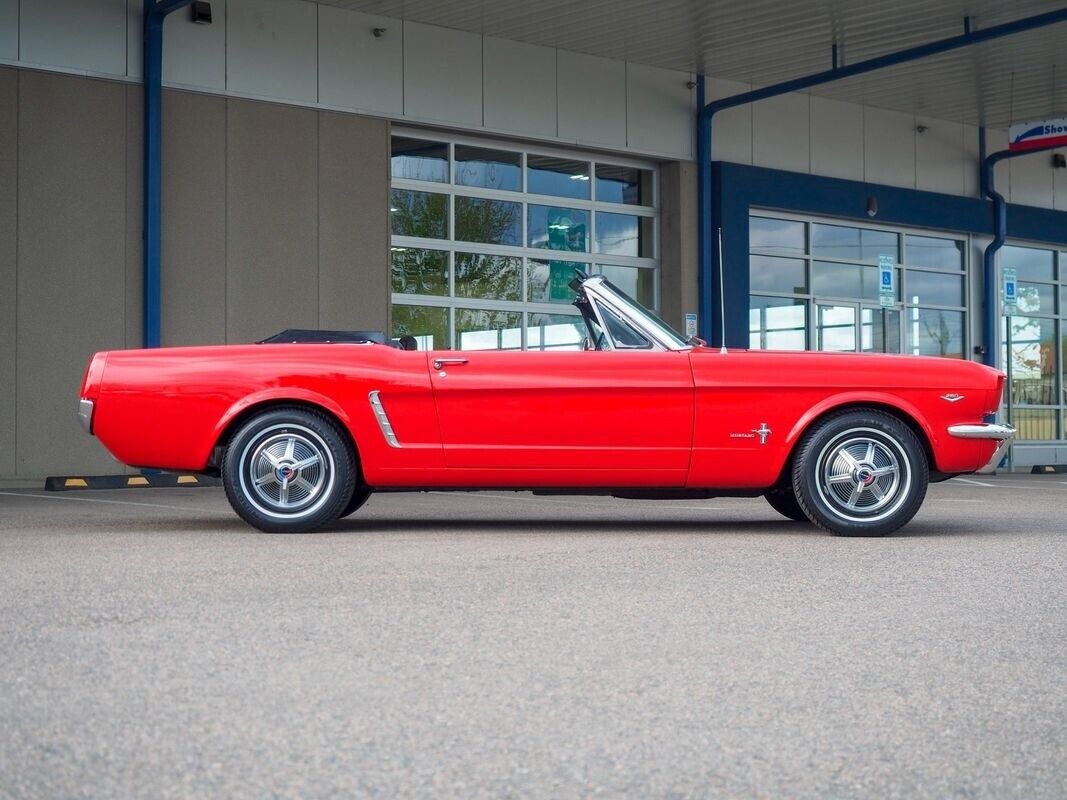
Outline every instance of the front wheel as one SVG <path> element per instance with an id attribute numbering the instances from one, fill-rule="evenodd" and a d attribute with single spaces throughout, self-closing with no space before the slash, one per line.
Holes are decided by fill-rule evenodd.
<path id="1" fill-rule="evenodd" d="M 799 446 L 792 473 L 792 485 L 799 505 L 811 522 L 835 534 L 845 536 L 879 536 L 893 532 L 911 520 L 923 502 L 929 479 L 929 468 L 924 448 L 913 431 L 897 417 L 872 409 L 842 412 L 819 422 L 805 435 Z"/>
<path id="2" fill-rule="evenodd" d="M 324 414 L 305 408 L 279 408 L 266 411 L 247 421 L 236 433 L 227 447 L 223 461 L 222 478 L 227 497 L 237 514 L 254 527 L 266 532 L 309 532 L 337 520 L 353 496 L 357 471 L 353 449 L 347 438 L 334 421 Z"/>

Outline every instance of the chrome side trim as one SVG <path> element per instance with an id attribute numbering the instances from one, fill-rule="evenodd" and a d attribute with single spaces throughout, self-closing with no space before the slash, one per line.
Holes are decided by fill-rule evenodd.
<path id="1" fill-rule="evenodd" d="M 1016 432 L 1015 428 L 1009 425 L 986 423 L 977 424 L 976 423 L 952 425 L 948 427 L 949 434 L 957 438 L 972 439 L 1000 440 L 1001 442 L 987 464 L 977 470 L 977 474 L 989 474 L 995 471 L 1013 441 Z"/>
<path id="2" fill-rule="evenodd" d="M 92 435 L 92 425 L 94 409 L 94 401 L 80 398 L 79 402 L 77 415 L 81 425 L 86 432 Z"/>
<path id="3" fill-rule="evenodd" d="M 377 389 L 369 393 L 369 401 L 384 438 L 390 447 L 397 448 L 401 447 L 380 398 L 380 393 Z"/>
<path id="4" fill-rule="evenodd" d="M 948 433 L 956 438 L 1009 440 L 1015 436 L 1016 431 L 1013 426 L 989 423 L 967 423 L 948 426 Z"/>

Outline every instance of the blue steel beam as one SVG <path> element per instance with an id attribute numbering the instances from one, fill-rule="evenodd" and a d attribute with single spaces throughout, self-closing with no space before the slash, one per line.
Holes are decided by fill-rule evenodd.
<path id="1" fill-rule="evenodd" d="M 995 366 L 999 337 L 997 326 L 999 315 L 999 283 L 997 279 L 996 254 L 1004 245 L 1007 234 L 1007 204 L 1005 198 L 995 189 L 995 166 L 1001 161 L 1015 157 L 1064 148 L 1062 144 L 1034 148 L 1020 151 L 1002 150 L 983 157 L 981 169 L 981 192 L 993 202 L 993 239 L 983 251 L 983 277 L 985 301 L 982 319 L 983 362 L 990 366 Z M 980 151 L 984 151 L 984 127 L 980 131 Z"/>
<path id="2" fill-rule="evenodd" d="M 161 256 L 162 172 L 162 72 L 163 24 L 167 15 L 190 4 L 193 0 L 144 0 L 143 14 L 144 106 L 144 209 L 143 224 L 144 234 L 143 293 L 143 347 L 159 347 L 161 342 Z"/>
<path id="3" fill-rule="evenodd" d="M 1040 28 L 1067 21 L 1067 7 L 1056 11 L 1028 17 L 977 31 L 972 30 L 970 17 L 965 18 L 963 34 L 831 69 L 710 102 L 700 108 L 697 121 L 698 137 L 706 133 L 708 158 L 699 162 L 698 191 L 698 205 L 704 212 L 698 222 L 698 240 L 710 239 L 715 227 L 714 212 L 711 194 L 711 178 L 712 118 L 717 112 L 742 105 L 936 55 L 1010 35 Z M 710 247 L 705 250 L 698 247 L 699 262 L 698 285 L 705 287 L 716 287 L 715 271 L 722 268 L 714 259 Z M 700 313 L 701 337 L 716 344 L 712 333 L 715 328 L 710 314 Z M 711 297 L 700 297 L 702 310 L 705 305 L 712 306 Z M 746 346 L 740 342 L 735 346 Z"/>

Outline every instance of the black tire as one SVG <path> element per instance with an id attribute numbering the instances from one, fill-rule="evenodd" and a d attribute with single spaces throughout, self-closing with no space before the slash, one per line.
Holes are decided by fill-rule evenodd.
<path id="1" fill-rule="evenodd" d="M 882 536 L 897 530 L 911 520 L 923 502 L 929 479 L 928 461 L 923 446 L 912 430 L 897 417 L 872 409 L 862 409 L 838 413 L 818 422 L 806 433 L 799 445 L 792 468 L 792 485 L 799 506 L 810 520 L 823 529 L 840 536 Z"/>
<path id="2" fill-rule="evenodd" d="M 354 490 L 351 498 L 339 516 L 342 519 L 347 517 L 359 510 L 367 501 L 371 495 L 371 491 L 363 486 L 357 485 Z"/>
<path id="3" fill-rule="evenodd" d="M 357 474 L 355 455 L 346 435 L 329 416 L 311 409 L 283 407 L 263 412 L 244 423 L 228 443 L 223 461 L 222 476 L 227 498 L 237 514 L 252 526 L 266 532 L 310 532 L 337 520 L 353 496 Z"/>
<path id="4" fill-rule="evenodd" d="M 764 496 L 771 507 L 780 514 L 792 520 L 802 522 L 810 522 L 809 518 L 800 506 L 790 484 L 767 492 Z"/>

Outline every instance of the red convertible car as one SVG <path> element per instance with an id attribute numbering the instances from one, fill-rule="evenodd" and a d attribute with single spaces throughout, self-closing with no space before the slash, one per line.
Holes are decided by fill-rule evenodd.
<path id="1" fill-rule="evenodd" d="M 572 284 L 588 334 L 582 349 L 570 351 L 410 351 L 374 335 L 295 332 L 259 344 L 102 352 L 93 355 L 80 390 L 80 422 L 121 462 L 140 467 L 220 474 L 233 509 L 248 523 L 267 532 L 308 532 L 356 511 L 374 491 L 521 489 L 544 493 L 605 494 L 634 499 L 763 495 L 778 512 L 842 535 L 881 535 L 896 530 L 914 517 L 930 482 L 994 468 L 1014 435 L 1013 428 L 987 422 L 999 408 L 1005 375 L 968 361 L 908 356 L 720 350 L 683 338 L 601 276 L 579 276 Z"/>

